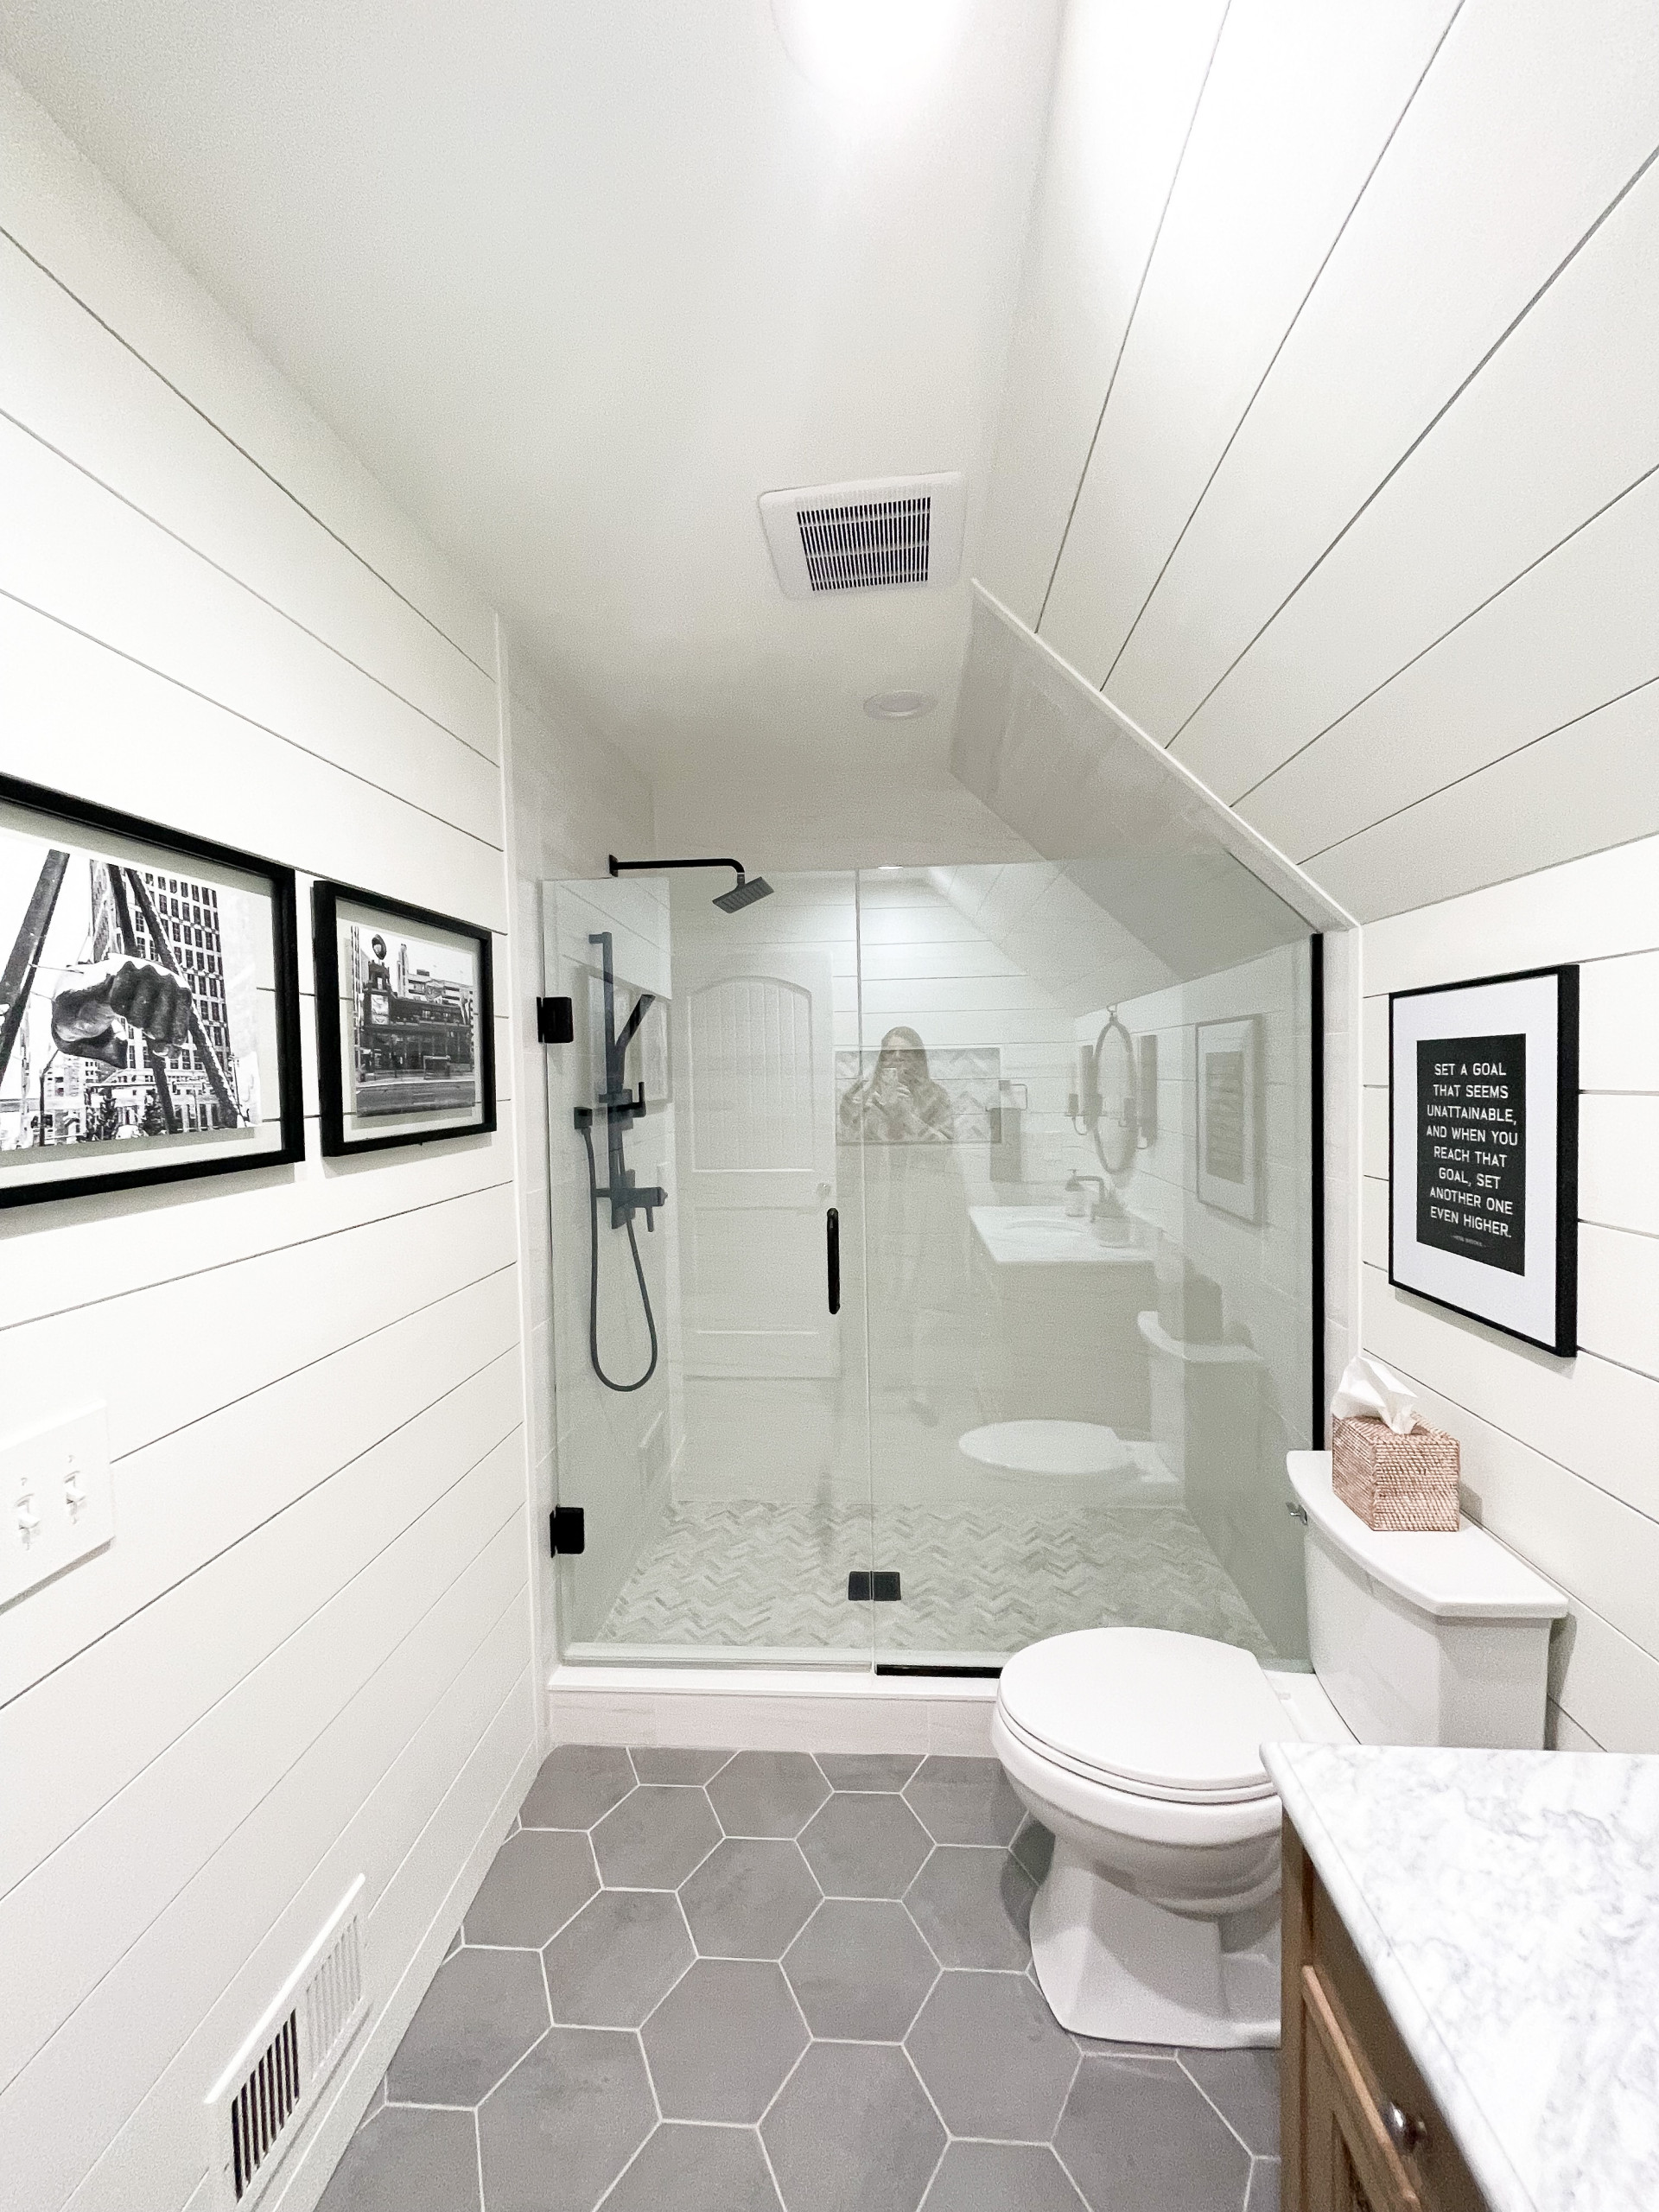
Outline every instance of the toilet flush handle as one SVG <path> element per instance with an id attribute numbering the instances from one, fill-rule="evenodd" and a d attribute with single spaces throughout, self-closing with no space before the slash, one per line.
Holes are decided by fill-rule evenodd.
<path id="1" fill-rule="evenodd" d="M 1304 1525 L 1307 1524 L 1308 1517 L 1306 1509 L 1298 1499 L 1291 1498 L 1285 1501 L 1286 1510 L 1294 1518 Z"/>

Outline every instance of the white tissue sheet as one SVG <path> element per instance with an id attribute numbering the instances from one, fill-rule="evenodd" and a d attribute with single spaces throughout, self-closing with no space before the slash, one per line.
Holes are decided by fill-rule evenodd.
<path id="1" fill-rule="evenodd" d="M 1334 1418 L 1374 1417 L 1382 1419 L 1393 1431 L 1402 1435 L 1409 1433 L 1417 1422 L 1418 1406 L 1411 1388 L 1382 1363 L 1363 1354 L 1351 1360 L 1344 1370 L 1330 1407 Z"/>

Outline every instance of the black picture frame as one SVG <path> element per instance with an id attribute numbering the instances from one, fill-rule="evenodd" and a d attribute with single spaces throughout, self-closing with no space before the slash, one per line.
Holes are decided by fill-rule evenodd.
<path id="1" fill-rule="evenodd" d="M 358 887 L 321 879 L 313 887 L 313 926 L 319 1078 L 321 1147 L 325 1158 L 346 1158 L 493 1133 L 498 1126 L 496 1087 L 492 932 L 488 928 Z M 341 902 L 384 918 L 395 927 L 424 928 L 474 942 L 478 946 L 478 974 L 474 1021 L 479 1087 L 478 1112 L 465 1122 L 445 1119 L 429 1128 L 416 1125 L 377 1136 L 347 1132 L 340 1029 L 339 912 Z"/>
<path id="2" fill-rule="evenodd" d="M 1580 1000 L 1580 969 L 1572 963 L 1424 986 L 1389 995 L 1389 1281 L 1392 1287 L 1563 1358 L 1577 1354 Z M 1554 1052 L 1546 1093 L 1553 1103 L 1554 1153 L 1540 1184 L 1548 1197 L 1545 1262 L 1539 1268 L 1503 1268 L 1471 1258 L 1460 1272 L 1477 1294 L 1464 1301 L 1424 1284 L 1416 1236 L 1403 1252 L 1397 1226 L 1400 1195 L 1396 1136 L 1400 1095 L 1396 1055 L 1401 1027 L 1399 1007 L 1427 1001 L 1445 1001 L 1453 1021 L 1468 1018 L 1466 994 L 1524 986 L 1546 987 L 1537 1003 L 1546 1006 L 1552 986 Z M 1542 1295 L 1549 1309 L 1549 1325 L 1535 1330 L 1505 1316 L 1499 1274 L 1519 1275 L 1535 1299 Z M 1531 1144 L 1530 1105 L 1538 1090 L 1530 1070 L 1534 1036 L 1522 1005 L 1504 1020 L 1519 1021 L 1528 1041 L 1521 1141 Z M 1421 1165 L 1414 1160 L 1410 1189 L 1414 1205 L 1421 1205 Z M 1410 1095 L 1420 1127 L 1422 1111 L 1414 1073 Z M 1526 1183 L 1529 1214 L 1535 1217 L 1535 1191 L 1529 1176 Z M 1449 1037 L 1480 1036 L 1481 1032 L 1452 1028 Z M 1539 1224 L 1529 1217 L 1525 1234 L 1534 1236 Z M 1450 1002 L 1465 998 L 1462 1013 Z"/>
<path id="3" fill-rule="evenodd" d="M 296 880 L 293 869 L 281 863 L 27 780 L 0 773 L 0 805 L 41 818 L 43 838 L 54 824 L 91 837 L 139 845 L 177 861 L 176 874 L 252 877 L 269 892 L 277 1111 L 276 1143 L 257 1152 L 213 1154 L 148 1152 L 130 1167 L 90 1167 L 84 1173 L 56 1173 L 34 1182 L 0 1178 L 0 1209 L 143 1190 L 150 1186 L 293 1166 L 305 1157 L 305 1138 L 302 1084 Z M 0 988 L 13 1005 L 18 1001 L 5 981 L 16 964 L 19 982 L 33 982 L 22 933 L 13 942 L 0 944 Z M 8 1039 L 10 1004 L 0 1007 L 0 1040 Z M 110 1155 L 101 1144 L 88 1152 L 89 1161 Z"/>

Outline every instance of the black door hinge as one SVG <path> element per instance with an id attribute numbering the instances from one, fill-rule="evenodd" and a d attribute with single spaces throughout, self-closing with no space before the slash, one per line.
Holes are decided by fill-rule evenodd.
<path id="1" fill-rule="evenodd" d="M 545 1044 L 569 1043 L 575 1039 L 573 999 L 569 995 L 537 998 L 537 1040 Z"/>
<path id="2" fill-rule="evenodd" d="M 853 1602 L 899 1602 L 901 1597 L 899 1572 L 889 1570 L 867 1571 L 855 1570 L 849 1573 L 848 1582 L 848 1599 Z"/>
<path id="3" fill-rule="evenodd" d="M 554 1509 L 550 1516 L 550 1550 L 554 1556 L 580 1555 L 585 1549 L 585 1509 L 574 1506 L 560 1506 Z"/>

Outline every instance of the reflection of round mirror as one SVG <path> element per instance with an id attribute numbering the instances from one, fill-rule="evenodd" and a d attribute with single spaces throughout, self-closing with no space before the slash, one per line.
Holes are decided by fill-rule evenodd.
<path id="1" fill-rule="evenodd" d="M 1125 1173 L 1134 1166 L 1138 1131 L 1135 1054 L 1129 1033 L 1114 1014 L 1100 1033 L 1095 1046 L 1096 1087 L 1100 1099 L 1099 1118 L 1095 1133 L 1096 1148 L 1106 1171 L 1115 1176 Z"/>

